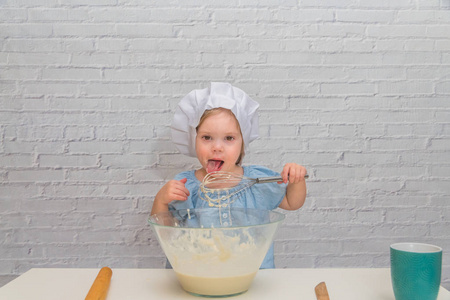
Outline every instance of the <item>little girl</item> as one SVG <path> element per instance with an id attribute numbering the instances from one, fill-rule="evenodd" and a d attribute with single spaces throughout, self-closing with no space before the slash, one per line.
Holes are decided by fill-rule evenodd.
<path id="1" fill-rule="evenodd" d="M 241 166 L 245 151 L 249 143 L 258 137 L 258 118 L 257 111 L 259 104 L 253 100 L 243 91 L 226 83 L 211 83 L 211 87 L 203 90 L 194 90 L 182 99 L 177 108 L 172 125 L 172 138 L 178 149 L 184 154 L 197 158 L 201 166 L 198 170 L 193 170 L 181 172 L 163 186 L 155 197 L 151 214 L 175 209 L 204 208 L 209 207 L 209 203 L 199 198 L 199 187 L 206 174 L 215 171 L 223 171 L 236 173 L 248 177 L 280 176 L 280 174 L 262 166 Z M 286 163 L 283 168 L 281 175 L 283 182 L 254 185 L 241 194 L 231 203 L 232 207 L 254 208 L 272 210 L 278 207 L 288 210 L 296 210 L 303 205 L 306 197 L 305 168 L 295 163 Z M 272 245 L 260 268 L 274 268 Z"/>

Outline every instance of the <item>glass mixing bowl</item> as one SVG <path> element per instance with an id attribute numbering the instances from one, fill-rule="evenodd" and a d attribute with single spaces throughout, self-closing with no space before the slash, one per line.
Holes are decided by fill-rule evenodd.
<path id="1" fill-rule="evenodd" d="M 184 290 L 194 295 L 216 297 L 222 297 L 240 294 L 248 290 L 274 238 L 276 230 L 286 216 L 276 211 L 226 207 L 228 208 L 211 208 L 178 210 L 160 213 L 151 216 L 149 220 L 163 250 L 173 268 L 180 283 Z"/>

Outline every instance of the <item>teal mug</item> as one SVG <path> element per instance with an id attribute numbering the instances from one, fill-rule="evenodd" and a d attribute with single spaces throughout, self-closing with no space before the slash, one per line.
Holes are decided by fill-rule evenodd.
<path id="1" fill-rule="evenodd" d="M 394 294 L 396 300 L 436 300 L 438 295 L 441 279 L 442 257 L 442 248 L 433 245 L 418 243 L 397 243 L 390 246 L 391 277 Z"/>

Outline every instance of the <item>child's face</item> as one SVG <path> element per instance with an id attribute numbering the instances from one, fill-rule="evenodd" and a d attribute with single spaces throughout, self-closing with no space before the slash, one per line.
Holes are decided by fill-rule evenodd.
<path id="1" fill-rule="evenodd" d="M 233 115 L 224 111 L 220 111 L 206 118 L 201 125 L 197 128 L 196 147 L 197 158 L 207 173 L 214 171 L 222 171 L 235 172 L 238 167 L 236 163 L 241 153 L 241 149 L 243 141 L 238 122 Z"/>

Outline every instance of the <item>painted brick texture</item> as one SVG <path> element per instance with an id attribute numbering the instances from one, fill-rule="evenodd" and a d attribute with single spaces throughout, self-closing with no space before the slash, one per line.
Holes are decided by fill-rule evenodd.
<path id="1" fill-rule="evenodd" d="M 24 1 L 5 0 L 0 4 L 0 275 L 20 274 L 34 267 L 164 267 L 165 258 L 146 221 L 155 195 L 164 182 L 180 171 L 197 167 L 196 160 L 181 156 L 171 142 L 168 127 L 178 100 L 193 89 L 206 87 L 210 81 L 227 81 L 244 90 L 260 103 L 260 138 L 251 144 L 243 164 L 261 164 L 280 171 L 284 163 L 292 161 L 305 165 L 310 175 L 306 205 L 298 211 L 286 212 L 287 218 L 276 238 L 275 253 L 277 267 L 389 267 L 389 245 L 394 242 L 415 241 L 436 244 L 444 248 L 443 285 L 450 289 L 450 139 L 450 4 L 442 0 L 365 1 L 361 0 L 329 1 L 294 0 L 262 1 L 251 0 L 213 1 L 66 0 Z"/>

